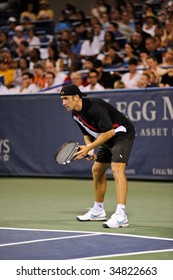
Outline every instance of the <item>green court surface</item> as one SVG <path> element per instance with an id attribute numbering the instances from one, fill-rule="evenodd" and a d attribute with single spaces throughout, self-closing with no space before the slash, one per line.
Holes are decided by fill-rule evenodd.
<path id="1" fill-rule="evenodd" d="M 169 238 L 173 238 L 173 182 L 145 181 L 129 181 L 129 186 L 127 204 L 127 212 L 130 225 L 128 228 L 120 229 L 107 229 L 102 227 L 102 222 L 80 222 L 76 220 L 76 216 L 84 213 L 86 209 L 92 207 L 94 201 L 92 180 L 86 179 L 70 179 L 48 178 L 15 178 L 0 178 L 0 227 L 12 228 L 42 229 L 98 232 L 107 232 L 111 233 L 146 236 Z M 164 259 L 168 260 L 173 259 L 173 252 L 167 252 L 139 254 L 124 256 L 112 257 L 108 259 L 136 259 L 155 260 Z M 114 180 L 108 180 L 107 193 L 105 199 L 105 209 L 109 218 L 115 210 L 116 202 Z"/>

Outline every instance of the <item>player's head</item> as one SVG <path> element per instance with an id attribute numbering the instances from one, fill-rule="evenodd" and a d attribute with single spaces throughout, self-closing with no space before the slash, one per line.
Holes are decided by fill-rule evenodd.
<path id="1" fill-rule="evenodd" d="M 83 92 L 81 92 L 79 88 L 75 85 L 74 84 L 70 84 L 65 86 L 61 89 L 60 94 L 60 96 L 72 96 L 79 95 L 80 98 L 84 97 L 82 96 L 87 96 L 87 94 Z"/>

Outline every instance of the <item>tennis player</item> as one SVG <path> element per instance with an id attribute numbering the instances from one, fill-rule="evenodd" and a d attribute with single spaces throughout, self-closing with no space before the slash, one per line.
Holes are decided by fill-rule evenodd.
<path id="1" fill-rule="evenodd" d="M 98 98 L 83 98 L 87 94 L 80 91 L 78 87 L 72 84 L 63 87 L 60 93 L 60 97 L 63 105 L 67 111 L 72 111 L 72 116 L 74 120 L 80 128 L 84 137 L 85 145 L 80 146 L 80 150 L 75 155 L 75 159 L 79 160 L 83 158 L 88 154 L 93 155 L 88 160 L 94 159 L 94 163 L 92 169 L 95 197 L 95 201 L 93 207 L 88 212 L 83 215 L 77 216 L 77 220 L 82 221 L 104 221 L 103 226 L 107 228 L 114 228 L 127 227 L 129 226 L 128 219 L 126 212 L 126 202 L 128 186 L 127 179 L 125 173 L 125 168 L 128 162 L 129 157 L 135 137 L 135 131 L 132 124 L 124 115 L 111 105 L 103 100 Z M 107 221 L 106 213 L 104 209 L 104 199 L 106 191 L 107 182 L 106 177 L 106 169 L 111 166 L 112 171 L 115 182 L 117 203 L 115 213 Z M 97 156 L 94 155 L 94 148 L 98 148 Z"/>

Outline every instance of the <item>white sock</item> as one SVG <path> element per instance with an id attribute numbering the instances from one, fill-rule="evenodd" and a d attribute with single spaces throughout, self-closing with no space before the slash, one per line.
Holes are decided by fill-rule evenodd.
<path id="1" fill-rule="evenodd" d="M 104 202 L 96 202 L 95 201 L 94 206 L 93 208 L 98 211 L 101 212 L 103 210 L 104 206 Z"/>
<path id="2" fill-rule="evenodd" d="M 116 214 L 117 212 L 123 215 L 125 214 L 125 207 L 127 207 L 123 204 L 117 204 Z"/>

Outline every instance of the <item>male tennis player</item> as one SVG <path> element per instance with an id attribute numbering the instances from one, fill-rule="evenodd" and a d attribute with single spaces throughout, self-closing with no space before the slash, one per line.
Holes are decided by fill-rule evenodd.
<path id="1" fill-rule="evenodd" d="M 62 87 L 60 94 L 61 100 L 63 105 L 68 111 L 72 111 L 72 116 L 82 131 L 84 137 L 85 145 L 80 146 L 80 150 L 76 154 L 75 159 L 79 160 L 85 157 L 88 153 L 93 155 L 94 161 L 92 171 L 94 184 L 95 198 L 94 206 L 87 213 L 76 217 L 80 221 L 107 221 L 103 223 L 103 226 L 107 228 L 113 228 L 128 227 L 128 218 L 125 210 L 128 185 L 125 173 L 125 168 L 128 162 L 130 153 L 135 137 L 135 131 L 131 122 L 120 112 L 110 104 L 101 99 L 95 98 L 81 98 L 87 94 L 80 91 L 78 87 L 73 84 Z M 105 172 L 110 165 L 111 167 L 116 186 L 117 207 L 115 212 L 108 221 L 104 207 L 104 198 L 106 191 L 106 177 Z M 93 149 L 98 147 L 98 153 L 95 159 Z"/>

